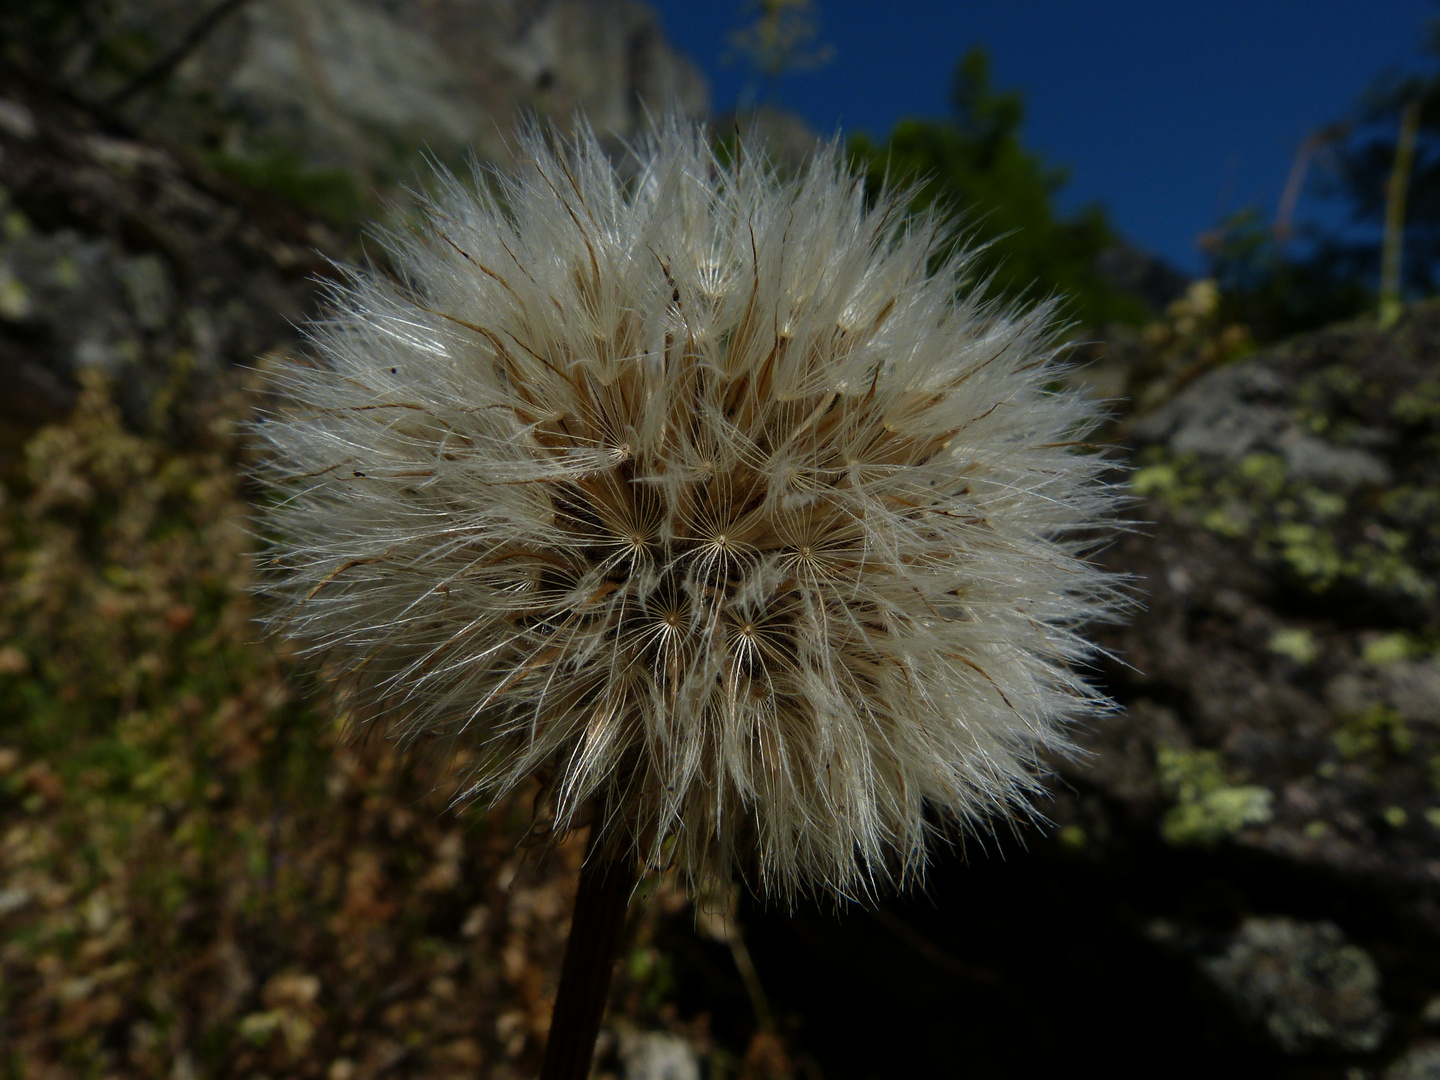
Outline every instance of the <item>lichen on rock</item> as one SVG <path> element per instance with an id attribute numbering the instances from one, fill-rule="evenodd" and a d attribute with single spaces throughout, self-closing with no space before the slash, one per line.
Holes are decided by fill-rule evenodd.
<path id="1" fill-rule="evenodd" d="M 1339 928 L 1330 922 L 1302 922 L 1287 918 L 1250 917 L 1229 939 L 1222 953 L 1202 960 L 1201 969 L 1238 1009 L 1262 1025 L 1265 1032 L 1283 1051 L 1291 1054 L 1323 1049 L 1353 1052 L 1376 1050 L 1390 1023 L 1379 996 L 1380 975 L 1373 959 L 1362 949 L 1348 941 Z"/>

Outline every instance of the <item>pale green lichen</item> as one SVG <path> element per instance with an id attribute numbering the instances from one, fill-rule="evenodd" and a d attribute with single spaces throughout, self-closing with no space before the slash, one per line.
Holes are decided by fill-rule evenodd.
<path id="1" fill-rule="evenodd" d="M 11 321 L 21 321 L 31 313 L 32 305 L 29 290 L 11 271 L 7 266 L 0 264 L 0 318 Z"/>
<path id="2" fill-rule="evenodd" d="M 1354 399 L 1360 396 L 1367 388 L 1360 372 L 1347 363 L 1341 362 L 1330 365 L 1320 372 L 1317 380 L 1302 384 L 1300 395 L 1303 398 L 1310 387 L 1327 390 L 1340 399 Z"/>
<path id="3" fill-rule="evenodd" d="M 1436 585 L 1394 550 L 1384 550 L 1368 544 L 1361 544 L 1356 547 L 1353 558 L 1347 562 L 1344 568 L 1346 575 L 1356 578 L 1373 588 L 1400 593 L 1428 603 L 1436 595 Z M 1396 535 L 1386 532 L 1387 538 Z"/>
<path id="4" fill-rule="evenodd" d="M 1273 454 L 1256 453 L 1243 458 L 1232 471 L 1217 473 L 1186 457 L 1171 459 L 1152 453 L 1130 481 L 1137 494 L 1154 497 L 1206 530 L 1227 540 L 1253 536 L 1257 558 L 1278 557 L 1295 578 L 1316 592 L 1326 591 L 1342 580 L 1360 581 L 1368 587 L 1430 601 L 1437 588 L 1406 556 L 1415 546 L 1410 531 L 1374 522 L 1362 542 L 1345 548 L 1333 528 L 1352 507 L 1343 495 L 1288 480 L 1284 460 Z M 1415 492 L 1403 503 L 1386 504 L 1381 511 L 1406 509 L 1408 517 L 1429 521 L 1440 508 L 1440 495 L 1428 500 L 1422 492 Z"/>
<path id="5" fill-rule="evenodd" d="M 1129 480 L 1132 490 L 1139 496 L 1160 495 L 1174 489 L 1179 483 L 1178 471 L 1172 465 L 1162 463 L 1140 468 L 1131 474 Z"/>
<path id="6" fill-rule="evenodd" d="M 1171 511 L 1183 526 L 1202 529 L 1228 541 L 1250 539 L 1252 558 L 1263 564 L 1280 566 L 1286 579 L 1317 594 L 1349 583 L 1392 598 L 1433 604 L 1440 592 L 1431 553 L 1440 537 L 1440 487 L 1411 480 L 1383 490 L 1336 491 L 1294 472 L 1285 456 L 1273 451 L 1258 451 L 1230 460 L 1169 453 L 1163 447 L 1151 447 L 1141 452 L 1131 483 L 1136 494 L 1155 499 Z M 1375 432 L 1352 411 L 1355 403 L 1382 398 L 1387 387 L 1368 381 L 1349 365 L 1339 362 L 1297 383 L 1290 421 L 1337 449 L 1365 448 Z M 1401 423 L 1430 424 L 1440 415 L 1440 380 L 1428 379 L 1397 396 L 1392 409 Z M 1440 435 L 1414 448 L 1420 455 L 1440 453 Z"/>
<path id="7" fill-rule="evenodd" d="M 1345 563 L 1331 536 L 1312 525 L 1300 522 L 1285 522 L 1275 529 L 1274 536 L 1280 548 L 1281 556 L 1294 572 L 1318 589 L 1329 587 L 1345 568 Z"/>
<path id="8" fill-rule="evenodd" d="M 1268 823 L 1273 817 L 1273 792 L 1263 786 L 1236 784 L 1225 773 L 1218 753 L 1208 750 L 1192 751 L 1163 746 L 1156 750 L 1156 759 L 1162 785 L 1176 802 L 1162 819 L 1161 832 L 1166 841 L 1175 845 L 1212 844 L 1248 826 Z"/>
<path id="9" fill-rule="evenodd" d="M 51 280 L 56 286 L 68 290 L 73 290 L 81 284 L 81 277 L 78 265 L 73 257 L 67 253 L 57 258 L 51 268 L 50 275 Z"/>
<path id="10" fill-rule="evenodd" d="M 1326 519 L 1337 517 L 1345 512 L 1347 504 L 1343 496 L 1316 488 L 1306 488 L 1300 493 L 1307 509 L 1317 518 Z"/>
<path id="11" fill-rule="evenodd" d="M 1418 425 L 1422 423 L 1440 421 L 1440 379 L 1431 379 L 1423 380 L 1415 386 L 1398 394 L 1391 407 L 1391 414 L 1402 423 Z"/>
<path id="12" fill-rule="evenodd" d="M 1129 482 L 1132 489 L 1139 496 L 1157 498 L 1173 511 L 1203 501 L 1207 495 L 1206 478 L 1193 457 L 1188 455 L 1169 459 L 1155 448 L 1142 454 L 1137 469 L 1130 475 Z"/>
<path id="13" fill-rule="evenodd" d="M 1379 495 L 1378 506 L 1383 514 L 1408 524 L 1417 525 L 1431 523 L 1433 528 L 1440 524 L 1440 489 L 1423 487 L 1412 484 L 1404 484 L 1391 489 Z"/>
<path id="14" fill-rule="evenodd" d="M 1227 503 L 1208 512 L 1202 519 L 1202 524 L 1213 533 L 1231 539 L 1242 537 L 1249 531 L 1250 521 L 1242 506 L 1234 502 Z"/>
<path id="15" fill-rule="evenodd" d="M 1397 663 L 1411 659 L 1422 651 L 1418 641 L 1402 631 L 1383 635 L 1370 641 L 1363 647 L 1361 655 L 1364 661 L 1371 664 L 1382 665 Z"/>
<path id="16" fill-rule="evenodd" d="M 1339 726 L 1332 736 L 1332 741 L 1342 758 L 1353 761 L 1374 761 L 1389 753 L 1400 756 L 1407 754 L 1413 748 L 1413 737 L 1402 714 L 1388 705 L 1376 702 L 1363 712 L 1342 714 Z"/>
<path id="17" fill-rule="evenodd" d="M 1320 652 L 1311 632 L 1303 628 L 1287 628 L 1274 632 L 1268 646 L 1271 652 L 1288 658 L 1302 665 L 1307 665 L 1315 660 Z"/>
<path id="18" fill-rule="evenodd" d="M 5 238 L 10 241 L 18 240 L 28 235 L 30 231 L 30 223 L 24 214 L 17 209 L 12 209 L 5 213 L 0 223 L 0 227 L 3 231 Z"/>
<path id="19" fill-rule="evenodd" d="M 1248 481 L 1259 493 L 1277 498 L 1285 488 L 1286 478 L 1286 470 L 1284 460 L 1275 454 L 1254 453 L 1242 459 L 1237 470 L 1240 477 Z"/>

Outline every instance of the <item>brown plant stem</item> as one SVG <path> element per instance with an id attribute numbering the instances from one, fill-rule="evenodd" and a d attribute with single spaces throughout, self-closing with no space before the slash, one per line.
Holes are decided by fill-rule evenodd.
<path id="1" fill-rule="evenodd" d="M 580 876 L 575 904 L 544 1060 L 538 1080 L 584 1080 L 589 1074 L 596 1040 L 606 1005 L 615 962 L 620 949 L 629 900 L 636 881 L 633 859 L 608 857 L 598 821 L 592 830 Z"/>

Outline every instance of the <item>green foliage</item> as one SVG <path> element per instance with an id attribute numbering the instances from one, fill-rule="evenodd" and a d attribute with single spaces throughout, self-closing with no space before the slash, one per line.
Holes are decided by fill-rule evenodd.
<path id="1" fill-rule="evenodd" d="M 1019 91 L 997 91 L 991 86 L 989 62 L 985 52 L 975 49 L 960 61 L 955 76 L 951 117 L 941 121 L 914 119 L 901 121 L 886 140 L 877 143 L 861 134 L 849 143 L 853 164 L 865 172 L 872 186 L 916 184 L 911 207 L 917 212 L 932 207 L 960 223 L 959 240 L 982 246 L 974 272 L 991 280 L 996 291 L 1009 298 L 1052 294 L 1066 297 L 1065 313 L 1090 326 L 1114 321 L 1139 322 L 1146 316 L 1142 304 L 1108 284 L 1095 270 L 1096 258 L 1116 240 L 1103 211 L 1094 205 L 1069 218 L 1060 216 L 1053 202 L 1067 177 L 1024 146 L 1020 134 L 1025 111 Z"/>

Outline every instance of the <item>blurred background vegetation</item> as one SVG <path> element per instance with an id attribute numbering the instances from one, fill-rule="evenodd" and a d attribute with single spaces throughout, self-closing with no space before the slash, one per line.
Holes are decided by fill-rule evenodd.
<path id="1" fill-rule="evenodd" d="M 487 811 L 449 806 L 443 776 L 418 768 L 378 732 L 361 742 L 319 676 L 255 630 L 245 427 L 262 401 L 265 357 L 299 348 L 294 326 L 313 312 L 328 260 L 370 256 L 362 229 L 417 178 L 420 152 L 462 168 L 468 153 L 504 168 L 514 119 L 530 112 L 566 124 L 582 108 L 618 151 L 656 106 L 709 116 L 704 79 L 667 44 L 652 11 L 628 0 L 13 0 L 0 6 L 0 363 L 11 392 L 0 411 L 0 1066 L 4 1078 L 237 1077 L 527 1076 L 543 1042 L 579 849 L 527 853 L 525 799 Z M 1151 409 L 1203 374 L 1295 334 L 1349 320 L 1374 325 L 1386 287 L 1404 305 L 1433 296 L 1440 271 L 1440 71 L 1379 81 L 1354 110 L 1301 147 L 1296 175 L 1316 170 L 1334 227 L 1300 230 L 1256 207 L 1218 222 L 1205 240 L 1205 274 L 1192 281 L 1120 237 L 1101 206 L 1060 210 L 1066 170 L 1025 144 L 1023 92 L 995 86 L 983 49 L 958 58 L 950 101 L 882 135 L 849 137 L 849 159 L 875 184 L 912 184 L 913 205 L 954 219 L 956 242 L 979 246 L 973 272 L 1004 299 L 1061 297 L 1097 392 Z M 822 1074 L 811 1036 L 823 1021 L 768 1002 L 745 944 L 743 899 L 711 896 L 694 908 L 663 881 L 636 911 L 601 1067 L 631 1077 L 782 1077 Z M 755 71 L 754 109 L 713 120 L 717 138 L 763 143 L 781 169 L 796 167 L 814 136 L 768 96 L 780 71 L 827 60 L 808 2 L 771 0 L 738 8 L 733 53 Z M 1246 824 L 1215 809 L 1237 790 L 1265 803 L 1204 753 L 1169 757 L 1148 783 L 1210 842 Z M 882 910 L 867 927 L 989 1000 L 996 973 L 957 960 Z M 1352 717 L 1368 763 L 1398 760 L 1414 742 L 1394 709 Z M 1418 440 L 1436 409 L 1422 382 L 1396 414 Z M 1144 482 L 1172 495 L 1183 467 L 1150 463 Z M 1422 646 L 1397 631 L 1379 640 L 1406 664 Z M 1317 654 L 1307 630 L 1282 639 L 1303 665 Z M 1086 830 L 1069 824 L 1054 850 L 1080 851 Z M 1305 487 L 1304 498 L 1334 517 L 1334 498 Z M 1397 178 L 1408 123 L 1412 161 Z M 1375 547 L 1394 534 L 1355 531 Z"/>

